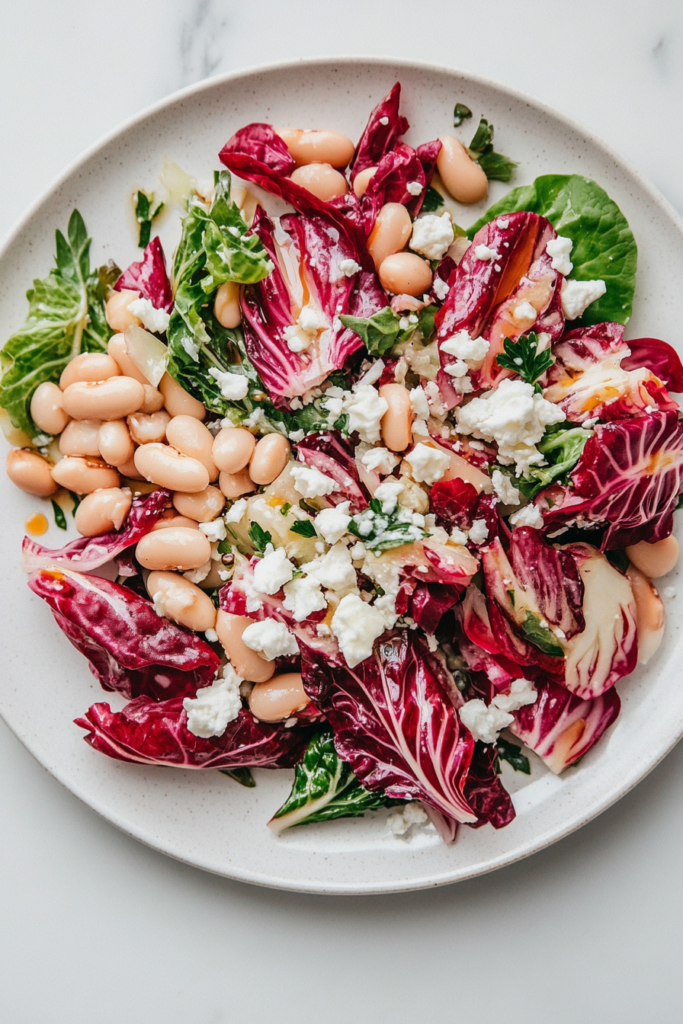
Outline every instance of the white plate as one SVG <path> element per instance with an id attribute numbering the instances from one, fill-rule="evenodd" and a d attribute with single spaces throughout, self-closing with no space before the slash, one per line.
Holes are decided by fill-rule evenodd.
<path id="1" fill-rule="evenodd" d="M 677 678 L 682 655 L 678 599 L 669 600 L 666 640 L 654 660 L 618 685 L 624 708 L 616 725 L 580 765 L 556 779 L 535 757 L 530 779 L 506 770 L 505 781 L 515 792 L 516 820 L 504 830 L 462 828 L 455 845 L 447 849 L 434 835 L 420 834 L 408 841 L 388 834 L 386 813 L 297 829 L 276 839 L 265 823 L 287 795 L 292 772 L 256 771 L 258 787 L 248 791 L 217 772 L 149 768 L 115 761 L 91 750 L 71 721 L 95 701 L 108 700 L 118 709 L 125 702 L 100 691 L 81 656 L 67 642 L 44 603 L 29 592 L 19 566 L 23 522 L 41 503 L 19 492 L 0 474 L 3 513 L 1 601 L 5 628 L 0 713 L 29 750 L 66 787 L 119 828 L 164 853 L 218 874 L 259 884 L 309 892 L 362 893 L 415 889 L 464 879 L 513 862 L 565 836 L 603 811 L 645 776 L 683 734 L 683 690 Z M 122 268 L 138 255 L 129 197 L 135 187 L 153 188 L 165 157 L 170 157 L 200 180 L 209 180 L 221 146 L 238 127 L 252 121 L 336 128 L 357 139 L 372 108 L 397 79 L 403 83 L 403 110 L 413 126 L 406 140 L 417 145 L 449 130 L 456 99 L 494 122 L 497 147 L 520 162 L 514 185 L 526 184 L 539 174 L 577 172 L 595 178 L 619 204 L 633 228 L 640 250 L 636 310 L 628 335 L 660 336 L 675 343 L 680 329 L 680 296 L 675 282 L 683 280 L 683 226 L 664 198 L 590 134 L 536 102 L 471 75 L 402 61 L 339 58 L 293 63 L 226 76 L 183 92 L 146 112 L 95 147 L 67 171 L 21 222 L 0 253 L 0 338 L 6 338 L 25 316 L 25 292 L 33 277 L 44 276 L 52 262 L 54 228 L 65 228 L 71 209 L 78 206 L 93 237 L 93 263 L 114 259 Z M 169 254 L 178 236 L 177 211 L 159 226 Z M 479 208 L 461 208 L 457 218 L 465 226 L 479 216 Z M 51 546 L 62 544 L 65 535 L 53 528 L 45 541 Z M 497 199 L 509 186 L 493 184 L 489 201 Z"/>

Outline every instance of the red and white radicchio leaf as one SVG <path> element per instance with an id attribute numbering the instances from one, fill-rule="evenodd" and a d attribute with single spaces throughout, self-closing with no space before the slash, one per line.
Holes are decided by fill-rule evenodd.
<path id="1" fill-rule="evenodd" d="M 173 294 L 166 270 L 164 253 L 159 237 L 155 236 L 144 250 L 142 260 L 131 264 L 123 273 L 114 286 L 115 291 L 134 290 L 139 292 L 142 298 L 148 299 L 155 308 L 170 312 L 173 305 Z"/>
<path id="2" fill-rule="evenodd" d="M 677 393 L 683 393 L 683 365 L 678 354 L 670 344 L 662 340 L 652 338 L 630 339 L 627 344 L 630 352 L 622 361 L 623 368 L 627 370 L 636 369 L 643 366 L 648 369 L 660 379 L 668 390 Z"/>
<path id="3" fill-rule="evenodd" d="M 336 429 L 307 435 L 297 446 L 297 457 L 299 461 L 316 469 L 336 482 L 338 489 L 327 496 L 327 500 L 332 506 L 349 500 L 352 513 L 360 512 L 367 507 L 368 502 L 360 482 L 359 467 L 353 448 L 348 440 Z"/>
<path id="4" fill-rule="evenodd" d="M 387 96 L 381 100 L 372 112 L 359 141 L 351 165 L 352 169 L 351 176 L 352 182 L 359 172 L 368 168 L 378 166 L 383 157 L 394 149 L 399 138 L 408 131 L 409 121 L 399 113 L 401 88 L 400 83 L 396 82 Z"/>

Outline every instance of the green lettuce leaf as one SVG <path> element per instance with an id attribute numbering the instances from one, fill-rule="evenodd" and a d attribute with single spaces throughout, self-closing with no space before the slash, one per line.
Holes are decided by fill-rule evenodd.
<path id="1" fill-rule="evenodd" d="M 564 650 L 547 625 L 542 625 L 541 619 L 531 611 L 527 610 L 525 620 L 521 625 L 522 630 L 527 640 L 535 646 L 542 652 L 551 656 L 564 657 Z"/>
<path id="2" fill-rule="evenodd" d="M 501 214 L 519 211 L 531 211 L 546 217 L 560 235 L 571 238 L 574 244 L 571 255 L 574 268 L 570 279 L 583 280 L 603 279 L 606 285 L 606 293 L 588 307 L 580 323 L 587 325 L 610 321 L 626 324 L 631 317 L 637 265 L 637 245 L 627 221 L 617 205 L 597 183 L 580 175 L 545 175 L 536 179 L 533 184 L 514 189 L 495 204 L 467 231 L 470 239 L 482 226 Z M 572 326 L 580 326 L 577 320 Z"/>
<path id="3" fill-rule="evenodd" d="M 32 422 L 30 415 L 30 398 L 39 384 L 46 381 L 58 381 L 62 371 L 71 358 L 84 351 L 105 351 L 112 332 L 106 321 L 104 304 L 108 287 L 120 276 L 120 270 L 112 264 L 95 270 L 90 269 L 90 240 L 81 214 L 75 209 L 70 218 L 66 238 L 60 231 L 56 232 L 55 266 L 44 279 L 37 279 L 27 293 L 29 312 L 24 325 L 8 339 L 0 353 L 0 405 L 7 410 L 14 426 L 24 430 L 30 438 L 44 437 Z"/>
<path id="4" fill-rule="evenodd" d="M 154 192 L 147 193 L 142 190 L 138 190 L 134 195 L 135 201 L 135 213 L 136 219 L 139 225 L 139 231 L 138 246 L 143 249 L 148 245 L 151 235 L 151 230 L 154 219 L 162 212 L 165 204 L 161 202 L 154 207 L 155 196 Z"/>
<path id="5" fill-rule="evenodd" d="M 270 826 L 277 834 L 292 826 L 330 820 L 336 818 L 361 816 L 367 811 L 405 802 L 388 798 L 381 792 L 370 791 L 361 784 L 348 765 L 339 758 L 335 749 L 331 730 L 326 727 L 319 730 L 310 741 L 303 759 L 296 768 L 292 789 L 286 801 L 269 822 Z"/>
<path id="6" fill-rule="evenodd" d="M 594 431 L 570 424 L 559 424 L 548 428 L 542 440 L 537 446 L 548 465 L 531 467 L 528 473 L 514 484 L 531 500 L 542 490 L 554 482 L 563 482 L 579 460 L 586 442 L 592 435 Z"/>
<path id="7" fill-rule="evenodd" d="M 400 332 L 399 319 L 388 305 L 368 318 L 364 318 L 347 315 L 341 315 L 339 319 L 344 325 L 360 336 L 370 354 L 380 356 L 389 350 L 395 342 Z"/>
<path id="8" fill-rule="evenodd" d="M 530 762 L 526 756 L 522 754 L 520 746 L 506 740 L 502 737 L 499 737 L 496 744 L 497 750 L 497 758 L 496 771 L 500 774 L 500 761 L 504 760 L 508 762 L 514 770 L 529 775 L 531 774 Z"/>

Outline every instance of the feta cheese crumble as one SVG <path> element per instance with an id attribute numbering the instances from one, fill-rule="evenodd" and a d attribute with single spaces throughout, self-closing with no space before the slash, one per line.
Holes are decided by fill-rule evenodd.
<path id="1" fill-rule="evenodd" d="M 513 318 L 517 321 L 524 321 L 528 320 L 535 321 L 538 315 L 537 311 L 531 303 L 525 300 L 515 307 L 513 311 Z"/>
<path id="2" fill-rule="evenodd" d="M 454 233 L 450 213 L 446 211 L 441 215 L 427 214 L 417 219 L 413 224 L 411 239 L 409 244 L 411 249 L 422 254 L 430 260 L 441 260 L 454 240 Z"/>
<path id="3" fill-rule="evenodd" d="M 606 293 L 606 286 L 604 280 L 596 280 L 582 281 L 565 279 L 562 285 L 561 296 L 563 313 L 566 319 L 573 320 L 581 316 L 590 304 Z"/>
<path id="4" fill-rule="evenodd" d="M 430 415 L 430 409 L 426 393 L 422 387 L 419 386 L 410 390 L 410 401 L 412 410 L 417 417 L 424 420 L 428 419 Z"/>
<path id="5" fill-rule="evenodd" d="M 387 825 L 392 835 L 403 836 L 407 834 L 412 826 L 426 825 L 429 821 L 429 817 L 421 805 L 418 801 L 412 801 L 405 804 L 405 806 L 394 812 L 387 817 Z"/>
<path id="6" fill-rule="evenodd" d="M 196 697 L 183 699 L 183 706 L 187 716 L 187 728 L 194 735 L 204 738 L 223 735 L 229 722 L 237 718 L 242 705 L 239 688 L 242 680 L 236 673 L 231 664 L 227 663 L 223 670 L 223 677 L 216 680 L 208 687 L 197 689 Z"/>
<path id="7" fill-rule="evenodd" d="M 498 469 L 494 469 L 491 479 L 495 495 L 502 504 L 509 505 L 519 505 L 521 499 L 519 490 L 515 488 L 508 476 L 504 474 Z"/>
<path id="8" fill-rule="evenodd" d="M 514 527 L 520 527 L 524 526 L 536 529 L 542 529 L 544 524 L 542 515 L 538 507 L 533 504 L 527 504 L 510 516 L 510 525 Z"/>
<path id="9" fill-rule="evenodd" d="M 497 693 L 492 699 L 491 704 L 505 712 L 512 712 L 518 710 L 522 707 L 536 702 L 538 694 L 532 682 L 524 678 L 519 678 L 512 681 L 509 694 Z"/>
<path id="10" fill-rule="evenodd" d="M 450 462 L 448 454 L 440 450 L 420 442 L 405 456 L 405 460 L 410 464 L 413 478 L 417 482 L 424 482 L 431 485 L 442 478 L 447 470 Z"/>
<path id="11" fill-rule="evenodd" d="M 411 196 L 416 196 L 420 195 L 423 190 L 423 185 L 417 181 L 407 182 L 406 189 Z"/>
<path id="12" fill-rule="evenodd" d="M 474 250 L 476 258 L 481 261 L 488 261 L 500 259 L 500 253 L 484 244 L 481 244 L 476 246 Z"/>
<path id="13" fill-rule="evenodd" d="M 339 644 L 340 649 L 349 667 L 353 668 L 361 662 L 372 655 L 374 641 L 384 632 L 385 626 L 383 614 L 356 595 L 348 594 L 339 602 L 331 621 L 332 632 Z"/>
<path id="14" fill-rule="evenodd" d="M 305 305 L 301 310 L 296 323 L 285 328 L 283 334 L 288 347 L 294 354 L 308 349 L 319 332 L 328 326 L 327 322 L 322 313 L 310 305 Z"/>
<path id="15" fill-rule="evenodd" d="M 369 384 L 361 384 L 343 400 L 342 409 L 349 416 L 348 427 L 349 433 L 357 432 L 362 440 L 372 444 L 380 440 L 380 421 L 388 409 L 388 402 L 378 394 L 378 390 Z"/>
<path id="16" fill-rule="evenodd" d="M 383 447 L 376 447 L 370 449 L 362 454 L 360 461 L 369 472 L 376 471 L 381 475 L 388 476 L 399 463 L 399 458 L 387 449 Z"/>
<path id="17" fill-rule="evenodd" d="M 483 700 L 479 699 L 467 701 L 459 710 L 459 717 L 474 739 L 485 744 L 491 744 L 495 742 L 500 731 L 512 723 L 514 719 L 512 715 L 493 705 L 487 706 Z"/>
<path id="18" fill-rule="evenodd" d="M 223 519 L 225 523 L 237 523 L 241 521 L 245 514 L 247 509 L 247 499 L 241 498 L 236 500 L 224 514 Z"/>
<path id="19" fill-rule="evenodd" d="M 334 546 L 347 532 L 351 517 L 349 513 L 350 502 L 346 501 L 334 507 L 322 510 L 314 519 L 316 532 L 329 544 Z"/>
<path id="20" fill-rule="evenodd" d="M 314 576 L 301 576 L 292 580 L 284 586 L 285 598 L 282 605 L 287 611 L 291 611 L 296 622 L 301 622 L 317 611 L 321 611 L 327 607 L 326 600 L 322 592 L 320 582 Z"/>
<path id="21" fill-rule="evenodd" d="M 303 465 L 292 465 L 291 472 L 294 482 L 294 488 L 306 499 L 326 496 L 339 490 L 339 485 L 330 477 L 325 475 L 316 468 Z"/>
<path id="22" fill-rule="evenodd" d="M 324 587 L 335 592 L 342 592 L 356 589 L 356 574 L 348 548 L 343 543 L 339 542 L 329 549 L 327 553 L 301 566 L 302 571 L 316 580 Z"/>
<path id="23" fill-rule="evenodd" d="M 149 299 L 145 298 L 138 298 L 128 304 L 128 310 L 141 321 L 144 328 L 154 333 L 164 333 L 168 328 L 170 320 L 170 314 L 164 310 L 155 308 Z"/>
<path id="24" fill-rule="evenodd" d="M 434 293 L 439 301 L 443 302 L 445 299 L 450 289 L 446 281 L 439 277 L 435 277 L 432 285 Z"/>
<path id="25" fill-rule="evenodd" d="M 239 401 L 246 397 L 248 390 L 248 382 L 247 377 L 241 374 L 232 373 L 228 371 L 224 372 L 212 366 L 208 371 L 209 376 L 213 378 L 218 384 L 222 397 L 230 401 Z"/>
<path id="26" fill-rule="evenodd" d="M 439 346 L 442 352 L 464 362 L 467 369 L 475 370 L 480 369 L 490 348 L 490 343 L 481 337 L 473 339 L 466 330 L 462 330 L 446 340 Z"/>
<path id="27" fill-rule="evenodd" d="M 398 497 L 405 487 L 401 481 L 391 477 L 378 486 L 373 497 L 382 503 L 382 513 L 385 515 L 391 515 L 395 510 L 398 503 Z"/>
<path id="28" fill-rule="evenodd" d="M 350 278 L 361 270 L 361 265 L 351 258 L 348 258 L 341 261 L 339 265 L 339 268 L 346 277 Z"/>
<path id="29" fill-rule="evenodd" d="M 557 237 L 549 241 L 546 246 L 546 252 L 551 258 L 551 267 L 559 273 L 566 277 L 570 274 L 573 268 L 573 264 L 569 258 L 573 247 L 573 241 L 569 238 L 561 236 Z"/>
<path id="30" fill-rule="evenodd" d="M 242 634 L 242 639 L 245 645 L 252 650 L 264 656 L 266 660 L 271 661 L 278 657 L 289 656 L 296 656 L 299 652 L 299 647 L 295 637 L 282 622 L 268 618 L 248 625 Z"/>
<path id="31" fill-rule="evenodd" d="M 484 519 L 476 519 L 473 522 L 468 534 L 470 541 L 475 544 L 484 544 L 488 538 L 489 532 L 487 524 Z"/>
<path id="32" fill-rule="evenodd" d="M 292 580 L 295 567 L 292 562 L 288 559 L 284 548 L 274 549 L 272 544 L 268 544 L 265 549 L 264 555 L 255 566 L 253 574 L 254 589 L 259 593 L 270 595 L 277 593 L 284 585 Z"/>
<path id="33" fill-rule="evenodd" d="M 207 538 L 210 542 L 215 543 L 225 540 L 227 536 L 226 526 L 224 520 L 220 517 L 211 522 L 199 523 L 199 529 Z"/>

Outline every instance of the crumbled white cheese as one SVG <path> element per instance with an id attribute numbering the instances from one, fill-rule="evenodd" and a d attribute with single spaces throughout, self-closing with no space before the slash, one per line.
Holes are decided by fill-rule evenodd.
<path id="1" fill-rule="evenodd" d="M 371 472 L 376 471 L 381 475 L 386 475 L 390 474 L 400 461 L 398 457 L 384 447 L 374 447 L 363 453 L 360 460 L 367 470 Z"/>
<path id="2" fill-rule="evenodd" d="M 458 428 L 461 433 L 470 434 L 485 441 L 495 441 L 499 449 L 499 459 L 504 464 L 514 463 L 518 474 L 523 475 L 533 465 L 543 461 L 543 457 L 534 446 L 542 439 L 546 426 L 566 420 L 565 414 L 558 406 L 546 400 L 529 384 L 521 380 L 504 379 L 498 387 L 456 409 Z"/>
<path id="3" fill-rule="evenodd" d="M 513 311 L 513 318 L 517 321 L 535 320 L 538 314 L 534 306 L 529 302 L 525 300 L 516 306 Z"/>
<path id="4" fill-rule="evenodd" d="M 205 563 L 197 568 L 183 572 L 183 576 L 191 582 L 195 584 L 199 584 L 208 576 L 212 566 L 212 560 L 210 557 Z"/>
<path id="5" fill-rule="evenodd" d="M 385 367 L 385 362 L 381 359 L 377 359 L 358 381 L 354 387 L 355 391 L 361 386 L 375 383 L 380 378 Z"/>
<path id="6" fill-rule="evenodd" d="M 483 244 L 481 244 L 476 246 L 474 250 L 476 258 L 481 261 L 488 261 L 500 259 L 500 253 L 497 251 Z"/>
<path id="7" fill-rule="evenodd" d="M 469 369 L 476 370 L 481 367 L 490 347 L 490 343 L 481 337 L 472 338 L 466 330 L 461 330 L 440 344 L 440 350 L 446 354 L 464 362 Z"/>
<path id="8" fill-rule="evenodd" d="M 248 390 L 248 381 L 246 376 L 230 372 L 224 372 L 212 366 L 208 371 L 209 376 L 217 381 L 222 397 L 230 401 L 239 401 L 246 397 Z"/>
<path id="9" fill-rule="evenodd" d="M 424 420 L 428 420 L 430 413 L 428 399 L 423 387 L 419 386 L 410 390 L 410 400 L 412 410 L 416 416 Z"/>
<path id="10" fill-rule="evenodd" d="M 301 566 L 302 571 L 315 579 L 325 588 L 337 592 L 347 591 L 356 588 L 356 575 L 349 550 L 344 544 L 339 542 L 330 548 L 327 553 Z"/>
<path id="11" fill-rule="evenodd" d="M 498 693 L 492 699 L 491 704 L 504 712 L 512 712 L 520 709 L 521 707 L 535 703 L 538 695 L 533 683 L 524 678 L 519 678 L 512 681 L 509 694 Z"/>
<path id="12" fill-rule="evenodd" d="M 288 560 L 285 549 L 281 548 L 274 549 L 272 544 L 268 544 L 265 549 L 264 555 L 255 565 L 253 575 L 254 589 L 259 593 L 271 595 L 276 593 L 287 583 L 292 580 L 295 567 L 292 562 Z"/>
<path id="13" fill-rule="evenodd" d="M 459 710 L 459 716 L 464 725 L 471 733 L 475 741 L 479 741 L 485 744 L 491 744 L 495 742 L 499 732 L 513 722 L 513 716 L 494 705 L 487 706 L 483 700 L 479 699 L 467 701 Z"/>
<path id="14" fill-rule="evenodd" d="M 514 487 L 509 477 L 498 469 L 494 469 L 491 478 L 492 483 L 495 495 L 502 504 L 509 505 L 518 505 L 520 502 L 520 493 L 518 489 Z"/>
<path id="15" fill-rule="evenodd" d="M 350 258 L 340 261 L 339 268 L 346 277 L 351 277 L 362 269 L 360 264 Z"/>
<path id="16" fill-rule="evenodd" d="M 596 280 L 582 281 L 565 279 L 562 285 L 561 296 L 563 313 L 566 319 L 572 320 L 581 316 L 589 305 L 606 293 L 606 286 L 604 280 Z"/>
<path id="17" fill-rule="evenodd" d="M 213 643 L 218 643 L 218 635 L 214 628 L 210 628 L 203 633 L 207 641 Z"/>
<path id="18" fill-rule="evenodd" d="M 225 540 L 227 536 L 226 526 L 224 520 L 220 517 L 211 522 L 199 523 L 199 529 L 207 538 L 210 542 L 215 543 Z"/>
<path id="19" fill-rule="evenodd" d="M 295 430 L 289 431 L 288 436 L 289 440 L 296 444 L 303 440 L 306 432 L 302 429 Z"/>
<path id="20" fill-rule="evenodd" d="M 433 291 L 439 301 L 444 301 L 450 289 L 446 281 L 436 276 L 433 281 Z"/>
<path id="21" fill-rule="evenodd" d="M 405 456 L 405 460 L 410 464 L 413 478 L 418 482 L 426 482 L 430 486 L 443 477 L 448 468 L 450 461 L 448 454 L 440 450 L 420 442 Z"/>
<path id="22" fill-rule="evenodd" d="M 377 442 L 380 438 L 380 421 L 388 409 L 388 402 L 378 394 L 378 390 L 371 385 L 366 385 L 359 386 L 344 399 L 342 409 L 349 416 L 348 427 L 349 433 L 357 432 L 362 440 L 371 443 Z"/>
<path id="23" fill-rule="evenodd" d="M 398 497 L 404 488 L 403 482 L 392 477 L 387 479 L 375 489 L 374 497 L 382 503 L 382 513 L 386 515 L 391 515 L 395 510 L 398 503 Z"/>
<path id="24" fill-rule="evenodd" d="M 383 125 L 383 126 L 387 126 L 389 124 L 389 120 L 388 116 L 384 116 L 380 118 L 379 119 L 379 123 Z"/>
<path id="25" fill-rule="evenodd" d="M 339 486 L 334 480 L 313 467 L 294 464 L 291 469 L 295 489 L 305 498 L 309 499 L 328 495 L 339 490 Z"/>
<path id="26" fill-rule="evenodd" d="M 414 825 L 418 826 L 426 824 L 429 820 L 428 816 L 421 805 L 417 800 L 406 803 L 404 807 L 390 814 L 387 818 L 387 826 L 392 834 L 402 836 L 406 834 L 410 829 Z"/>
<path id="27" fill-rule="evenodd" d="M 283 335 L 290 351 L 297 353 L 308 349 L 319 332 L 328 326 L 327 322 L 321 312 L 308 304 L 301 308 L 296 324 L 284 328 Z"/>
<path id="28" fill-rule="evenodd" d="M 456 359 L 456 363 L 447 364 L 444 368 L 449 375 L 455 378 L 464 378 L 468 372 L 468 367 L 467 363 L 460 359 Z"/>
<path id="29" fill-rule="evenodd" d="M 573 268 L 573 264 L 569 258 L 573 247 L 573 241 L 569 238 L 561 236 L 557 237 L 549 241 L 546 246 L 546 252 L 551 258 L 551 267 L 559 273 L 566 277 L 570 274 Z"/>
<path id="30" fill-rule="evenodd" d="M 417 181 L 407 182 L 406 189 L 410 195 L 415 196 L 420 195 L 423 190 L 423 185 Z"/>
<path id="31" fill-rule="evenodd" d="M 543 517 L 538 507 L 533 504 L 528 504 L 512 514 L 509 521 L 511 526 L 516 527 L 530 527 L 536 529 L 542 529 L 544 525 Z"/>
<path id="32" fill-rule="evenodd" d="M 307 618 L 315 612 L 325 609 L 327 605 L 318 580 L 312 576 L 303 576 L 293 579 L 284 586 L 285 598 L 282 605 L 287 611 L 291 611 L 296 622 L 300 622 Z"/>
<path id="33" fill-rule="evenodd" d="M 469 531 L 469 540 L 475 544 L 484 544 L 488 538 L 489 533 L 487 524 L 484 519 L 477 519 L 473 521 L 472 526 Z"/>
<path id="34" fill-rule="evenodd" d="M 181 346 L 188 356 L 196 362 L 199 362 L 199 349 L 196 343 L 188 336 L 186 335 L 181 337 Z"/>
<path id="35" fill-rule="evenodd" d="M 315 530 L 330 545 L 336 544 L 346 533 L 351 519 L 349 512 L 350 502 L 346 501 L 334 507 L 323 509 L 315 518 Z"/>
<path id="36" fill-rule="evenodd" d="M 138 298 L 128 304 L 128 310 L 141 321 L 143 327 L 149 331 L 156 333 L 164 333 L 168 328 L 170 320 L 170 314 L 164 310 L 155 308 L 149 299 L 145 298 Z"/>
<path id="37" fill-rule="evenodd" d="M 299 647 L 296 639 L 284 623 L 268 618 L 251 624 L 242 632 L 242 640 L 247 647 L 264 656 L 266 660 L 271 661 L 278 657 L 293 656 L 299 654 Z"/>
<path id="38" fill-rule="evenodd" d="M 417 219 L 413 224 L 411 239 L 409 244 L 411 249 L 422 254 L 430 260 L 441 260 L 454 240 L 454 233 L 450 213 L 446 211 L 441 215 L 427 214 Z"/>
<path id="39" fill-rule="evenodd" d="M 453 528 L 449 536 L 450 541 L 455 544 L 462 545 L 466 545 L 468 538 L 468 533 L 457 528 Z"/>
<path id="40" fill-rule="evenodd" d="M 244 516 L 247 509 L 247 499 L 241 498 L 233 502 L 233 503 L 224 515 L 223 519 L 225 523 L 237 523 L 241 521 Z"/>
<path id="41" fill-rule="evenodd" d="M 241 701 L 239 688 L 242 681 L 228 662 L 223 669 L 223 677 L 216 680 L 208 687 L 198 689 L 195 698 L 185 698 L 182 703 L 187 716 L 187 728 L 194 735 L 204 738 L 223 735 L 229 722 L 237 718 L 241 707 Z"/>
<path id="42" fill-rule="evenodd" d="M 339 644 L 340 649 L 349 667 L 352 668 L 372 655 L 374 641 L 385 631 L 385 621 L 381 612 L 354 594 L 348 594 L 339 602 L 331 621 L 332 632 Z"/>

